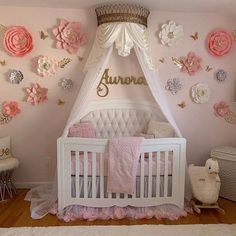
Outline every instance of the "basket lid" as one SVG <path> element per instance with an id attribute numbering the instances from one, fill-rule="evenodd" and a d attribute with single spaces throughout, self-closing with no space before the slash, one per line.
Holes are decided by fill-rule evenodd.
<path id="1" fill-rule="evenodd" d="M 218 159 L 230 160 L 231 161 L 236 161 L 236 147 L 225 146 L 221 146 L 219 147 L 213 148 L 211 151 L 211 157 L 214 157 Z"/>

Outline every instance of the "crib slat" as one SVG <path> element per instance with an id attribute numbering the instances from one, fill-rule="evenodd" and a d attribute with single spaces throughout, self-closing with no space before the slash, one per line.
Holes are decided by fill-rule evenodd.
<path id="1" fill-rule="evenodd" d="M 104 164 L 103 155 L 104 154 L 100 153 L 100 198 L 104 198 Z"/>
<path id="2" fill-rule="evenodd" d="M 144 153 L 141 153 L 141 168 L 140 183 L 140 198 L 143 198 L 144 196 Z"/>
<path id="3" fill-rule="evenodd" d="M 149 165 L 148 172 L 148 197 L 150 198 L 152 195 L 152 152 L 149 152 L 149 160 L 148 167 Z"/>
<path id="4" fill-rule="evenodd" d="M 167 197 L 168 183 L 168 158 L 169 154 L 168 156 L 168 151 L 165 151 L 165 164 L 164 179 L 164 197 Z"/>
<path id="5" fill-rule="evenodd" d="M 160 177 L 161 179 L 160 170 L 160 153 L 158 150 L 157 154 L 156 165 L 156 197 L 159 197 L 160 195 Z"/>
<path id="6" fill-rule="evenodd" d="M 80 190 L 79 186 L 80 184 L 79 180 L 80 176 L 80 158 L 79 151 L 76 151 L 75 159 L 76 161 L 75 176 L 76 174 L 76 198 L 78 198 L 80 194 Z"/>
<path id="7" fill-rule="evenodd" d="M 88 198 L 88 187 L 87 189 L 88 183 L 88 153 L 86 152 L 84 152 L 84 198 Z"/>
<path id="8" fill-rule="evenodd" d="M 96 153 L 93 152 L 92 155 L 92 198 L 96 198 Z"/>

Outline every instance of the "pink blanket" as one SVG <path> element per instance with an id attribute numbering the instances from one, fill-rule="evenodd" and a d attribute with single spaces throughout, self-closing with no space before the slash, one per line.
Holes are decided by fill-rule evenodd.
<path id="1" fill-rule="evenodd" d="M 108 169 L 108 183 L 107 190 L 108 192 L 121 193 L 133 194 L 136 180 L 137 169 L 139 160 L 139 157 L 141 153 L 141 149 L 144 138 L 140 137 L 125 137 L 121 138 L 114 138 L 109 140 L 109 146 Z"/>

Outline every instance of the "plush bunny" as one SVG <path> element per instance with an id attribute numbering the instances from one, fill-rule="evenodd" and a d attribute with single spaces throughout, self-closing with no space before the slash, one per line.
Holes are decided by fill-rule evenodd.
<path id="1" fill-rule="evenodd" d="M 211 158 L 206 161 L 205 167 L 196 166 L 192 165 L 189 166 L 189 173 L 191 186 L 193 197 L 199 201 L 204 205 L 209 205 L 217 203 L 217 202 L 219 196 L 220 186 L 221 185 L 219 175 L 218 176 L 219 170 L 219 166 L 217 160 Z"/>

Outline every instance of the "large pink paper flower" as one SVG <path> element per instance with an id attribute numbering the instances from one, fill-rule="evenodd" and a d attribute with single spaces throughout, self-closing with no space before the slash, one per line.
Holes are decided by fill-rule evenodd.
<path id="1" fill-rule="evenodd" d="M 5 116 L 14 117 L 19 113 L 20 113 L 21 110 L 20 110 L 18 102 L 14 101 L 6 101 L 8 102 L 4 102 L 2 106 L 2 111 Z"/>
<path id="2" fill-rule="evenodd" d="M 225 117 L 228 113 L 229 115 L 230 110 L 229 105 L 226 104 L 226 102 L 222 101 L 218 103 L 215 103 L 214 108 L 213 106 L 214 110 L 214 114 L 219 117 Z"/>
<path id="3" fill-rule="evenodd" d="M 33 47 L 32 38 L 31 34 L 23 27 L 21 26 L 15 26 L 11 27 L 5 32 L 3 40 L 3 44 L 6 51 L 12 55 L 12 56 L 21 57 L 27 54 L 32 51 Z"/>
<path id="4" fill-rule="evenodd" d="M 225 30 L 221 29 L 216 29 L 209 34 L 207 40 L 207 47 L 209 51 L 210 54 L 214 56 L 222 56 L 226 54 L 231 50 L 232 46 L 232 42 L 233 42 L 231 34 Z"/>
<path id="5" fill-rule="evenodd" d="M 34 105 L 45 102 L 48 98 L 47 96 L 48 90 L 47 88 L 42 88 L 37 82 L 36 84 L 32 84 L 31 87 L 26 88 L 26 90 L 27 96 L 26 101 Z"/>
<path id="6" fill-rule="evenodd" d="M 84 45 L 87 41 L 87 40 L 83 32 L 82 31 L 82 27 L 80 22 L 68 22 L 67 20 L 61 19 L 60 23 L 58 27 L 53 29 L 53 33 L 55 36 L 57 40 L 56 47 L 60 49 L 65 49 L 69 51 L 71 53 L 77 53 L 78 50 L 80 46 Z"/>
<path id="7" fill-rule="evenodd" d="M 184 72 L 188 73 L 191 76 L 195 74 L 198 71 L 202 69 L 201 64 L 202 59 L 199 57 L 193 52 L 189 52 L 187 56 L 188 57 L 181 57 L 180 60 L 182 64 L 181 71 Z"/>

